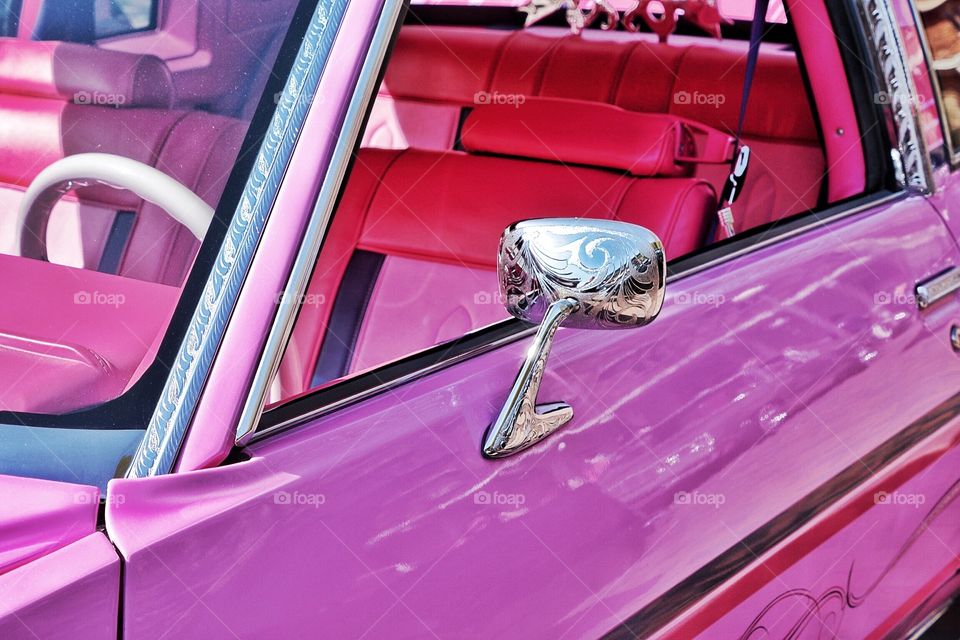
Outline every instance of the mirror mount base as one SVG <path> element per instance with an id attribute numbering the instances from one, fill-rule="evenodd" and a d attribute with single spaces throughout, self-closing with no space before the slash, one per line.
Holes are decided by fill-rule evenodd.
<path id="1" fill-rule="evenodd" d="M 570 298 L 555 301 L 547 311 L 525 360 L 513 385 L 504 406 L 496 420 L 487 430 L 482 449 L 484 457 L 493 459 L 507 457 L 532 446 L 557 430 L 573 418 L 573 408 L 566 403 L 558 402 L 537 405 L 536 400 L 547 361 L 556 332 L 565 319 L 579 307 L 579 302 Z"/>

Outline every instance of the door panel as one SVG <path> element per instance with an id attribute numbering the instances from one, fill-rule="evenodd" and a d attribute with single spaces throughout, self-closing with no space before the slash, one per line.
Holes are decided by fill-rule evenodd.
<path id="1" fill-rule="evenodd" d="M 115 549 L 101 532 L 95 532 L 30 563 L 0 576 L 0 638 L 7 640 L 31 639 L 58 640 L 113 640 L 117 638 L 120 577 L 120 563 Z"/>
<path id="2" fill-rule="evenodd" d="M 524 637 L 597 637 L 637 612 L 632 633 L 649 634 L 838 498 L 829 494 L 802 512 L 790 510 L 847 471 L 857 487 L 896 453 L 897 433 L 921 421 L 960 389 L 960 365 L 949 344 L 949 323 L 960 318 L 957 294 L 921 314 L 912 297 L 915 282 L 960 262 L 957 247 L 934 211 L 920 198 L 902 199 L 764 248 L 670 284 L 664 311 L 652 326 L 632 332 L 560 331 L 544 378 L 541 401 L 569 401 L 577 415 L 562 431 L 522 455 L 494 462 L 480 457 L 480 439 L 502 404 L 529 341 L 521 340 L 252 445 L 248 461 L 202 472 L 110 483 L 107 528 L 126 561 L 124 625 L 128 637 L 149 638 L 196 628 L 246 638 L 293 636 L 421 638 Z M 740 542 L 756 531 L 761 534 L 747 553 Z M 786 525 L 770 530 L 765 526 L 780 515 Z M 877 450 L 884 455 L 869 465 L 860 463 Z"/>

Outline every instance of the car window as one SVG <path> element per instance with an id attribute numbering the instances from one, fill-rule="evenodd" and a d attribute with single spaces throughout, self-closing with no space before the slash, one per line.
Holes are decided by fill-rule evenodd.
<path id="1" fill-rule="evenodd" d="M 173 65 L 152 42 L 125 41 L 123 51 L 89 43 L 80 29 L 69 42 L 59 37 L 81 24 L 96 24 L 99 33 L 142 28 L 153 20 L 153 2 L 133 0 L 91 3 L 46 2 L 41 9 L 44 39 L 0 38 L 0 280 L 4 302 L 0 315 L 0 366 L 5 382 L 0 391 L 0 472 L 99 484 L 119 472 L 142 437 L 225 235 L 277 103 L 272 96 L 283 88 L 296 47 L 280 57 L 281 44 L 291 28 L 306 29 L 313 3 L 296 0 L 227 1 L 194 14 L 203 52 L 201 65 Z M 271 98 L 261 100 L 268 85 Z"/>
<path id="2" fill-rule="evenodd" d="M 95 30 L 96 38 L 98 39 L 150 29 L 155 26 L 156 4 L 157 0 L 96 0 Z"/>
<path id="3" fill-rule="evenodd" d="M 19 16 L 21 5 L 21 0 L 0 0 L 0 37 L 16 37 L 19 23 Z"/>
<path id="4" fill-rule="evenodd" d="M 916 3 L 923 26 L 931 58 L 931 64 L 940 89 L 942 113 L 952 150 L 960 149 L 960 0 L 921 0 Z"/>
<path id="5" fill-rule="evenodd" d="M 709 36 L 686 36 L 658 46 L 654 34 L 591 30 L 580 37 L 557 25 L 532 27 L 525 47 L 507 48 L 518 36 L 507 28 L 462 27 L 471 22 L 464 14 L 456 26 L 442 21 L 457 13 L 433 13 L 425 9 L 402 27 L 325 243 L 318 259 L 272 393 L 272 405 L 451 343 L 509 319 L 500 292 L 497 251 L 500 235 L 511 222 L 538 217 L 582 217 L 621 220 L 649 228 L 659 236 L 671 262 L 696 253 L 726 237 L 715 225 L 720 190 L 729 173 L 746 57 L 743 23 L 721 42 Z M 788 23 L 770 26 L 761 53 L 743 138 L 754 154 L 749 179 L 735 207 L 735 233 L 770 225 L 858 193 L 825 193 L 825 152 Z M 683 66 L 669 56 L 684 48 Z"/>

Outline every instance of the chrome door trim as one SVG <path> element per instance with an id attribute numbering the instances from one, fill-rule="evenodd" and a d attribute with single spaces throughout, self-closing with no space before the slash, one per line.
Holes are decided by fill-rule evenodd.
<path id="1" fill-rule="evenodd" d="M 960 289 L 960 268 L 953 267 L 941 273 L 918 283 L 915 289 L 915 295 L 918 308 L 924 310 Z"/>
<path id="2" fill-rule="evenodd" d="M 879 79 L 883 84 L 875 99 L 878 104 L 884 105 L 884 111 L 895 136 L 894 160 L 899 162 L 897 180 L 903 188 L 918 193 L 930 193 L 933 183 L 931 166 L 919 119 L 920 98 L 903 54 L 904 50 L 900 31 L 892 8 L 888 0 L 867 0 L 863 3 L 857 2 L 858 11 L 868 44 L 872 47 L 873 60 Z"/>
<path id="3" fill-rule="evenodd" d="M 277 315 L 268 335 L 267 341 L 242 410 L 236 430 L 236 442 L 241 445 L 247 442 L 255 430 L 264 406 L 267 393 L 276 374 L 296 318 L 302 293 L 306 290 L 334 209 L 357 139 L 360 134 L 366 112 L 379 80 L 379 73 L 390 45 L 404 4 L 403 0 L 386 0 L 383 7 L 354 91 L 330 164 L 330 169 L 325 176 L 302 243 L 298 251 L 287 283 L 278 306 Z"/>
<path id="4" fill-rule="evenodd" d="M 349 0 L 319 0 L 307 29 L 267 132 L 201 297 L 143 438 L 126 472 L 126 477 L 145 477 L 169 473 L 173 467 L 245 278 L 250 266 L 277 192 L 340 26 Z"/>

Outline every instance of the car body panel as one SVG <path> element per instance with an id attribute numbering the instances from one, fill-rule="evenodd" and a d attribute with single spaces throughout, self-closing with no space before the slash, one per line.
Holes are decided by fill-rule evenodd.
<path id="1" fill-rule="evenodd" d="M 96 487 L 10 476 L 0 475 L 0 575 L 89 535 L 95 531 L 99 501 L 99 491 Z"/>
<path id="2" fill-rule="evenodd" d="M 321 629 L 333 637 L 363 635 L 470 637 L 504 634 L 544 638 L 599 636 L 660 598 L 937 407 L 960 389 L 960 363 L 949 346 L 949 324 L 960 310 L 956 294 L 921 314 L 913 298 L 913 283 L 958 261 L 958 249 L 935 212 L 920 196 L 895 200 L 674 282 L 658 322 L 642 330 L 607 334 L 560 329 L 540 397 L 570 402 L 577 416 L 561 432 L 520 456 L 492 463 L 478 453 L 483 432 L 497 412 L 528 342 L 515 342 L 248 447 L 251 460 L 215 469 L 144 480 L 114 480 L 109 487 L 107 527 L 126 561 L 125 622 L 132 637 L 155 637 L 164 611 L 185 610 L 178 629 L 227 627 L 241 637 L 259 637 L 271 623 L 290 636 Z M 672 595 L 661 625 L 704 594 L 700 591 Z"/>
<path id="3" fill-rule="evenodd" d="M 12 639 L 23 638 L 50 640 L 116 640 L 121 566 L 117 552 L 102 532 L 94 532 L 28 564 L 0 576 L 0 637 Z"/>

